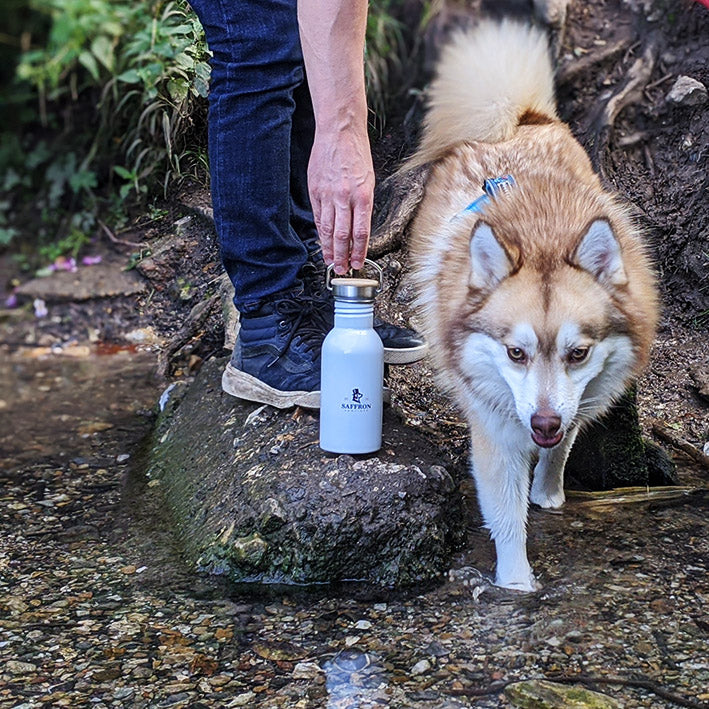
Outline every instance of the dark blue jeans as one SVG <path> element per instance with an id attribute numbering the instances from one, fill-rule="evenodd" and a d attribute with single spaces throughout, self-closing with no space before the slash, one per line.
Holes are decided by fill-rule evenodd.
<path id="1" fill-rule="evenodd" d="M 204 28 L 208 45 L 213 54 L 209 101 L 209 154 L 213 208 L 224 266 L 235 287 L 235 304 L 240 311 L 249 312 L 277 294 L 286 294 L 300 290 L 299 271 L 305 262 L 319 257 L 319 245 L 307 190 L 307 167 L 314 135 L 314 116 L 306 81 L 297 23 L 296 0 L 189 0 Z"/>

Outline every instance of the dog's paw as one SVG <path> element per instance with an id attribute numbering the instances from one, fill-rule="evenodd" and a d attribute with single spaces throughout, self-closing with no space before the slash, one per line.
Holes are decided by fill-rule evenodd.
<path id="1" fill-rule="evenodd" d="M 531 572 L 529 574 L 519 578 L 501 578 L 499 574 L 496 576 L 495 585 L 508 589 L 523 592 L 536 592 L 542 588 L 541 584 L 536 579 Z"/>
<path id="2" fill-rule="evenodd" d="M 535 488 L 533 484 L 530 493 L 530 501 L 534 504 L 545 509 L 557 509 L 563 506 L 565 499 L 565 494 L 563 489 L 553 493 Z"/>

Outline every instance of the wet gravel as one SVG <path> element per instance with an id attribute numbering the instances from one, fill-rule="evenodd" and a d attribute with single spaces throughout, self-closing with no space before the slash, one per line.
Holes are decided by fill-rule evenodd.
<path id="1" fill-rule="evenodd" d="M 695 707 L 709 704 L 709 544 L 706 524 L 709 501 L 702 471 L 683 466 L 684 489 L 656 495 L 573 496 L 561 515 L 533 509 L 530 521 L 530 557 L 544 588 L 537 594 L 516 594 L 490 585 L 494 551 L 480 527 L 471 484 L 462 485 L 470 510 L 469 540 L 446 579 L 435 587 L 396 593 L 356 586 L 318 589 L 240 588 L 195 576 L 182 565 L 160 498 L 160 487 L 141 474 L 141 440 L 151 426 L 150 408 L 161 390 L 151 375 L 154 354 L 30 358 L 19 353 L 2 358 L 3 461 L 0 526 L 0 706 L 189 707 L 510 707 L 503 690 L 506 682 L 525 679 L 596 678 L 595 689 L 617 698 L 623 707 L 672 707 L 678 704 L 647 689 L 665 689 Z M 631 686 L 605 683 L 603 679 L 630 682 Z"/>

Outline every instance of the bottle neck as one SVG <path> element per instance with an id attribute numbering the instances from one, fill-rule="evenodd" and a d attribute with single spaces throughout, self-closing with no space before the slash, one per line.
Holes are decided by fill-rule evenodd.
<path id="1" fill-rule="evenodd" d="M 334 313 L 335 327 L 364 328 L 371 328 L 373 325 L 373 302 L 363 302 L 341 301 L 336 299 Z"/>

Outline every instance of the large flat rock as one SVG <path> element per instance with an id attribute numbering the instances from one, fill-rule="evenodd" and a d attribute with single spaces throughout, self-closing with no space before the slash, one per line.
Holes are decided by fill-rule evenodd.
<path id="1" fill-rule="evenodd" d="M 224 360 L 211 360 L 181 393 L 174 394 L 159 419 L 150 453 L 149 475 L 160 481 L 187 558 L 201 571 L 227 575 L 234 580 L 309 584 L 357 579 L 378 585 L 402 586 L 436 578 L 448 569 L 451 554 L 461 541 L 464 529 L 458 492 L 452 476 L 441 464 L 440 456 L 431 443 L 416 431 L 403 425 L 390 410 L 385 413 L 384 444 L 380 453 L 367 456 L 336 456 L 322 452 L 318 445 L 318 414 L 299 410 L 282 411 L 237 400 L 221 392 L 220 379 Z"/>
<path id="2" fill-rule="evenodd" d="M 18 295 L 34 298 L 40 298 L 49 302 L 75 302 L 98 298 L 132 295 L 146 291 L 146 284 L 136 272 L 122 270 L 122 265 L 114 263 L 107 263 L 88 267 L 79 267 L 76 272 L 58 271 L 46 277 L 33 279 L 21 285 L 17 290 Z"/>

